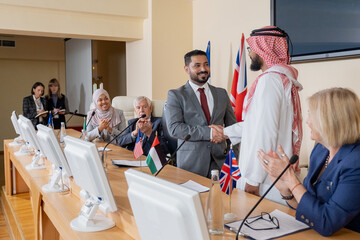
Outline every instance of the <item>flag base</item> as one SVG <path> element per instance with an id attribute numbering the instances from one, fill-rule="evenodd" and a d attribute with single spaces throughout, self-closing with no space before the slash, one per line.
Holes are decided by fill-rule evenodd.
<path id="1" fill-rule="evenodd" d="M 231 221 L 236 219 L 236 215 L 233 213 L 226 213 L 224 216 L 224 220 L 227 221 Z"/>

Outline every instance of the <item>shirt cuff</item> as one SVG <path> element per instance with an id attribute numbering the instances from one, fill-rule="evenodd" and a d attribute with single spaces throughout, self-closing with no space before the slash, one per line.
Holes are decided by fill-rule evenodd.
<path id="1" fill-rule="evenodd" d="M 246 179 L 246 183 L 253 186 L 259 186 L 260 184 L 256 182 L 252 181 L 248 179 Z"/>

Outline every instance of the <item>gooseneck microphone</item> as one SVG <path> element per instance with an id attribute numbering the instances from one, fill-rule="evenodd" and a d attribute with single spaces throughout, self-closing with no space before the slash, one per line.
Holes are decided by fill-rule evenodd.
<path id="1" fill-rule="evenodd" d="M 254 206 L 249 212 L 243 220 L 240 225 L 236 235 L 236 240 L 238 240 L 239 233 L 240 234 L 246 237 L 244 234 L 240 233 L 240 231 L 242 227 L 246 220 L 249 216 L 255 209 L 268 193 L 282 176 L 287 170 L 290 166 L 297 162 L 299 157 L 297 156 L 299 155 L 294 155 L 290 158 L 289 163 L 286 167 L 280 174 L 270 187 L 268 189 Z"/>
<path id="2" fill-rule="evenodd" d="M 91 120 L 95 114 L 95 110 L 94 110 L 91 115 L 91 116 L 86 125 L 86 130 L 87 128 L 87 127 Z"/>
<path id="3" fill-rule="evenodd" d="M 76 109 L 73 113 L 69 113 L 71 114 L 70 118 L 66 121 L 65 125 L 67 125 L 67 124 L 74 115 L 76 115 L 76 114 L 78 110 Z"/>
<path id="4" fill-rule="evenodd" d="M 102 155 L 102 159 L 101 159 L 104 164 L 104 151 L 105 151 L 107 146 L 116 139 L 126 130 L 135 124 L 139 119 L 147 117 L 146 116 L 146 114 L 141 115 L 139 118 L 134 119 L 136 120 L 134 121 L 130 124 L 118 134 L 106 144 L 102 151 L 103 151 Z"/>
<path id="5" fill-rule="evenodd" d="M 167 161 L 165 165 L 163 165 L 159 171 L 155 174 L 155 177 L 159 174 L 164 167 L 169 163 L 169 161 L 175 157 L 175 155 L 179 149 L 183 146 L 184 143 L 188 141 L 191 137 L 191 135 L 189 134 L 185 136 L 184 140 L 172 154 Z"/>

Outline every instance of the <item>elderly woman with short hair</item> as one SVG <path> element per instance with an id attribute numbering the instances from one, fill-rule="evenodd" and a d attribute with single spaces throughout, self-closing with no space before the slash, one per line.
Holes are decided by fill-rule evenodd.
<path id="1" fill-rule="evenodd" d="M 309 114 L 307 123 L 311 130 L 311 139 L 317 142 L 310 156 L 308 175 L 301 184 L 292 168 L 287 170 L 276 186 L 289 205 L 296 209 L 296 219 L 308 225 L 322 235 L 328 236 L 345 227 L 360 233 L 360 101 L 356 94 L 348 89 L 338 88 L 332 88 L 315 93 L 309 99 Z M 268 154 L 261 150 L 257 153 L 263 167 L 269 174 L 273 181 L 288 164 L 288 158 L 280 145 L 277 150 L 280 156 L 271 150 Z"/>

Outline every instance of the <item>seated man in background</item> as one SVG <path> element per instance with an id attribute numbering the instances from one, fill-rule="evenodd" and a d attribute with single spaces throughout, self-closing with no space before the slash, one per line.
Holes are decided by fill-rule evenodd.
<path id="1" fill-rule="evenodd" d="M 154 139 L 157 133 L 160 144 L 164 153 L 167 154 L 168 152 L 167 141 L 165 138 L 162 126 L 162 117 L 151 117 L 152 109 L 151 100 L 144 96 L 138 96 L 134 101 L 134 109 L 136 116 L 141 119 L 137 119 L 132 119 L 128 121 L 129 126 L 131 124 L 133 125 L 125 131 L 123 135 L 118 138 L 117 141 L 118 145 L 127 149 L 133 151 L 135 146 L 137 136 L 139 133 L 142 142 L 143 154 L 147 156 L 152 145 Z M 147 116 L 144 118 L 140 118 L 144 114 Z M 135 124 L 133 123 L 137 120 Z"/>

